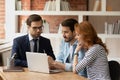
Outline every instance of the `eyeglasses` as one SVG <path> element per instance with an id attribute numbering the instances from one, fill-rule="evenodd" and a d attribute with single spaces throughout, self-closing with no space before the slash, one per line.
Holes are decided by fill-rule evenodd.
<path id="1" fill-rule="evenodd" d="M 43 26 L 39 26 L 41 27 L 32 27 L 32 29 L 36 31 L 37 30 L 42 30 L 43 28 Z"/>

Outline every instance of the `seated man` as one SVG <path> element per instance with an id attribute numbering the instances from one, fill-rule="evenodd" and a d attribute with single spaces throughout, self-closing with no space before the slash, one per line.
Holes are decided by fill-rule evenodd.
<path id="1" fill-rule="evenodd" d="M 11 57 L 14 53 L 16 53 L 15 58 L 15 63 L 14 61 L 15 66 L 18 66 L 27 67 L 26 54 L 26 52 L 39 52 L 43 53 L 43 52 L 47 53 L 48 56 L 53 57 L 51 58 L 55 60 L 55 56 L 54 56 L 51 44 L 49 39 L 46 38 L 39 35 L 42 33 L 43 23 L 42 19 L 39 15 L 33 14 L 34 15 L 30 15 L 27 20 L 26 22 L 28 26 L 28 34 L 23 36 L 18 37 L 14 39 L 12 49 L 12 53 Z"/>
<path id="2" fill-rule="evenodd" d="M 78 23 L 75 19 L 68 19 L 66 20 L 61 23 L 62 27 L 62 32 L 64 40 L 62 40 L 60 47 L 60 51 L 56 58 L 56 61 L 55 61 L 50 58 L 49 57 L 49 62 L 50 68 L 54 68 L 63 70 L 68 71 L 72 71 L 72 67 L 74 52 L 77 45 L 77 41 L 75 37 L 76 35 L 74 30 L 74 26 L 77 22 Z M 84 56 L 84 50 L 81 50 L 79 53 L 78 59 L 79 58 L 78 60 L 82 60 L 82 59 Z M 79 73 L 78 74 L 86 77 L 87 76 L 85 70 L 84 70 Z"/>

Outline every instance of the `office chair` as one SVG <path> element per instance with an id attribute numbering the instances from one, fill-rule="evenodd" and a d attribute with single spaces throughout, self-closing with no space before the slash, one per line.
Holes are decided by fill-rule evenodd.
<path id="1" fill-rule="evenodd" d="M 108 62 L 109 66 L 110 74 L 111 80 L 120 80 L 120 64 L 116 61 L 112 60 Z"/>

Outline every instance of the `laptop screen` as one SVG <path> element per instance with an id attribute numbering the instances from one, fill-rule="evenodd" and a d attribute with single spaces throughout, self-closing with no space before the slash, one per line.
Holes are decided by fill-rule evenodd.
<path id="1" fill-rule="evenodd" d="M 26 52 L 27 61 L 28 65 L 28 70 L 31 71 L 40 72 L 45 73 L 49 73 L 49 69 L 48 60 L 47 54 L 43 53 L 38 53 L 30 52 Z"/>

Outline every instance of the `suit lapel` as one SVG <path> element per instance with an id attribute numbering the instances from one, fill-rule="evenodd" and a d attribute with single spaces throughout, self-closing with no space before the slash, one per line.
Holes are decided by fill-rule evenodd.
<path id="1" fill-rule="evenodd" d="M 43 53 L 44 51 L 44 43 L 42 37 L 40 35 L 39 40 L 39 48 L 38 52 L 39 52 Z"/>
<path id="2" fill-rule="evenodd" d="M 30 48 L 30 43 L 28 35 L 27 34 L 26 38 L 25 42 L 26 41 L 25 43 L 27 51 L 31 51 Z"/>

